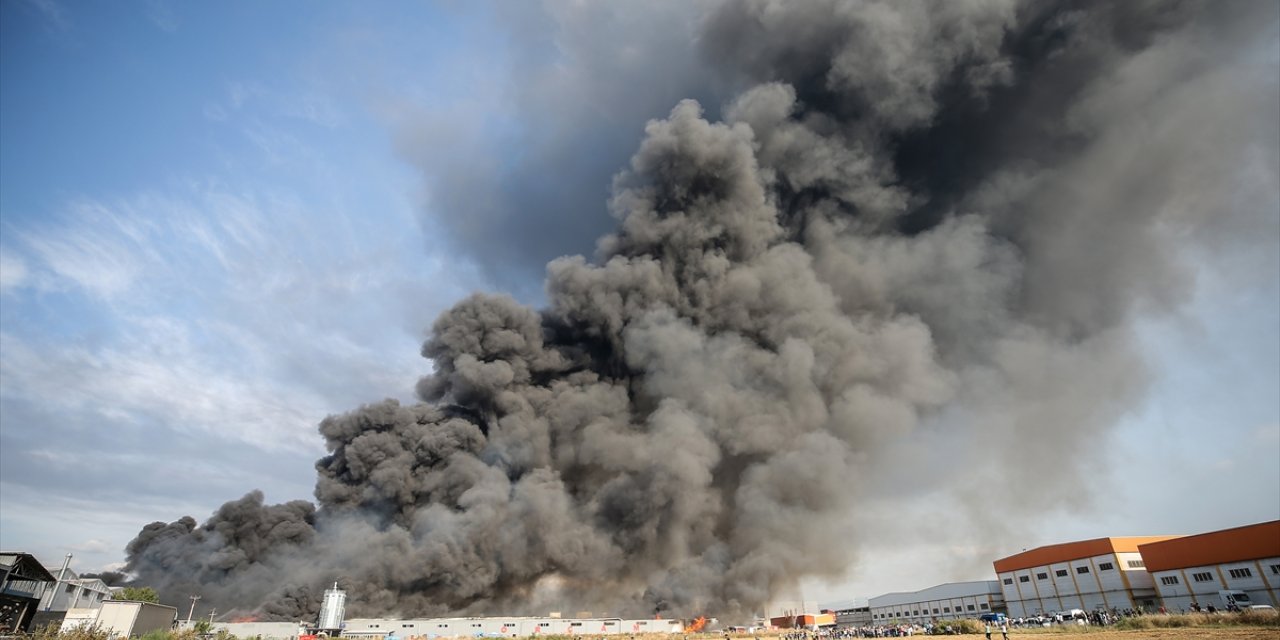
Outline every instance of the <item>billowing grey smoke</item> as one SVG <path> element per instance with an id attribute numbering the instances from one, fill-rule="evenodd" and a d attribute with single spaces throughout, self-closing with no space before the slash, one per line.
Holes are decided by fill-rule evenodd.
<path id="1" fill-rule="evenodd" d="M 649 124 L 629 167 L 616 177 L 610 206 L 618 231 L 600 241 L 596 258 L 560 257 L 547 266 L 547 308 L 532 310 L 504 296 L 474 295 L 440 316 L 422 350 L 436 370 L 417 385 L 422 404 L 376 403 L 320 423 L 331 454 L 317 463 L 316 501 L 265 507 L 260 493 L 226 504 L 203 526 L 190 519 L 149 525 L 129 546 L 128 570 L 176 599 L 195 589 L 218 606 L 286 618 L 313 616 L 319 589 L 335 578 L 351 589 L 352 613 L 532 613 L 558 609 L 637 614 L 748 613 L 805 577 L 839 575 L 854 558 L 860 536 L 848 523 L 870 475 L 914 460 L 884 459 L 909 442 L 929 465 L 915 470 L 922 483 L 949 481 L 966 497 L 981 482 L 1008 510 L 1078 494 L 1087 451 L 1142 396 L 1147 378 L 1131 327 L 1141 312 L 1174 310 L 1195 286 L 1187 251 L 1271 249 L 1277 229 L 1277 7 L 1274 3 L 758 2 L 730 2 L 707 15 L 698 43 L 726 86 L 743 87 L 713 122 L 690 100 Z M 1005 456 L 994 472 L 1026 480 L 1006 483 L 967 468 L 968 447 L 1008 454 L 1025 441 L 1058 454 L 1051 466 L 1031 456 Z M 950 459 L 929 444 L 954 448 Z"/>

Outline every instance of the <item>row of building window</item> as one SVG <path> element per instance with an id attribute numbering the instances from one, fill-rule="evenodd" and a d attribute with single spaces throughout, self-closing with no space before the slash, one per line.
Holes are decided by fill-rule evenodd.
<path id="1" fill-rule="evenodd" d="M 930 615 L 928 608 L 924 610 L 914 610 L 909 613 L 905 612 L 897 613 L 884 613 L 874 614 L 873 617 L 879 619 L 884 619 L 895 618 L 908 615 L 917 617 L 923 615 Z M 989 610 L 988 604 L 982 602 L 979 606 L 981 610 Z M 951 613 L 952 611 L 950 607 L 943 607 L 941 613 Z M 974 605 L 966 605 L 967 611 L 975 611 Z M 931 613 L 935 614 L 940 613 L 938 608 L 934 608 Z M 961 613 L 960 608 L 956 606 L 956 613 Z"/>
<path id="2" fill-rule="evenodd" d="M 1075 568 L 1078 574 L 1085 574 L 1089 573 L 1089 567 L 1085 566 L 1080 566 Z M 1069 574 L 1067 570 L 1056 570 L 1054 574 L 1058 577 L 1065 577 Z M 1114 568 L 1110 563 L 1105 563 L 1099 566 L 1101 570 L 1110 570 Z M 1036 574 L 1037 579 L 1044 580 L 1048 579 L 1047 573 L 1041 572 Z M 1030 576 L 1019 576 L 1020 583 L 1026 583 L 1030 582 Z M 1002 583 L 1006 585 L 1013 585 L 1012 578 L 1006 578 Z"/>
<path id="3" fill-rule="evenodd" d="M 414 628 L 416 624 L 410 623 L 404 623 L 401 628 Z M 616 626 L 616 621 L 605 621 L 603 626 Z M 583 622 L 571 622 L 569 626 L 578 627 L 583 626 Z M 437 624 L 437 628 L 449 628 L 449 623 Z M 473 628 L 481 628 L 483 625 L 479 623 L 473 623 L 469 625 Z M 552 623 L 545 622 L 537 624 L 540 627 L 548 627 Z M 376 628 L 380 626 L 377 624 L 372 624 L 371 627 Z M 646 624 L 648 623 L 642 622 L 638 624 Z"/>
<path id="4" fill-rule="evenodd" d="M 1233 578 L 1240 579 L 1252 577 L 1252 570 L 1247 568 L 1228 569 L 1229 575 Z M 1212 574 L 1208 572 L 1198 572 L 1191 575 L 1196 582 L 1209 582 L 1213 580 Z M 1177 576 L 1165 576 L 1161 578 L 1162 584 L 1169 585 L 1175 585 L 1179 583 Z M 1144 562 L 1140 560 L 1128 560 L 1128 566 L 1132 568 L 1144 568 Z M 1110 570 L 1115 569 L 1111 562 L 1098 564 L 1099 570 Z M 1280 564 L 1273 564 L 1268 567 L 1273 574 L 1280 575 Z M 1080 566 L 1075 568 L 1078 574 L 1088 574 L 1090 569 L 1086 566 Z M 1055 570 L 1056 577 L 1067 577 L 1068 571 L 1064 569 Z M 1047 572 L 1037 572 L 1035 577 L 1039 580 L 1048 580 Z M 1030 576 L 1018 576 L 1020 583 L 1030 583 Z M 1013 578 L 1004 578 L 1003 585 L 1013 585 Z"/>
<path id="5" fill-rule="evenodd" d="M 1239 579 L 1252 577 L 1252 571 L 1248 568 L 1240 568 L 1236 569 L 1231 569 L 1227 572 L 1233 578 Z M 1195 582 L 1209 582 L 1213 580 L 1211 572 L 1198 572 L 1191 574 Z M 1169 585 L 1175 585 L 1180 583 L 1176 576 L 1163 576 L 1161 579 L 1162 584 Z M 1280 569 L 1280 565 L 1271 565 L 1274 569 Z M 1280 573 L 1280 570 L 1277 570 L 1276 573 Z"/>

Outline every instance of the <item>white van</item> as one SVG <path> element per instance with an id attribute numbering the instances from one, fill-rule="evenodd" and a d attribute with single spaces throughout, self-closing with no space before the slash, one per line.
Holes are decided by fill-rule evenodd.
<path id="1" fill-rule="evenodd" d="M 1241 609 L 1248 609 L 1254 603 L 1246 592 L 1239 590 L 1219 590 L 1218 593 L 1223 606 L 1225 608 L 1237 607 Z"/>

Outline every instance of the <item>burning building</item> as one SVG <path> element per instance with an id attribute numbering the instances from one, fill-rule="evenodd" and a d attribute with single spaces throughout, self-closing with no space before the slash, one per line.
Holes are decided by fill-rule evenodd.
<path id="1" fill-rule="evenodd" d="M 315 500 L 268 505 L 258 491 L 227 503 L 202 524 L 190 517 L 147 525 L 128 546 L 128 572 L 168 593 L 200 592 L 212 604 L 294 621 L 317 610 L 330 576 L 343 575 L 356 615 L 468 615 L 586 609 L 638 616 L 748 613 L 807 576 L 841 576 L 870 529 L 850 525 L 848 514 L 869 499 L 862 488 L 906 455 L 921 462 L 913 482 L 1002 505 L 999 527 L 1013 527 L 1020 507 L 1078 498 L 1088 451 L 1144 394 L 1148 374 L 1132 327 L 1142 313 L 1173 310 L 1191 291 L 1187 252 L 1256 241 L 1271 214 L 1248 204 L 1276 195 L 1275 77 L 1240 73 L 1241 52 L 1268 38 L 1276 18 L 1271 4 L 1024 2 L 758 2 L 715 4 L 701 19 L 698 37 L 702 57 L 732 91 L 721 110 L 686 100 L 647 124 L 635 155 L 614 181 L 608 210 L 619 222 L 592 259 L 565 256 L 547 265 L 545 306 L 535 310 L 503 295 L 474 294 L 440 315 L 421 350 L 433 370 L 417 383 L 418 403 L 375 402 L 319 423 L 329 454 L 316 463 Z M 1014 453 L 1027 441 L 1057 453 L 1057 465 Z M 976 456 L 1001 460 L 989 469 L 966 464 Z"/>

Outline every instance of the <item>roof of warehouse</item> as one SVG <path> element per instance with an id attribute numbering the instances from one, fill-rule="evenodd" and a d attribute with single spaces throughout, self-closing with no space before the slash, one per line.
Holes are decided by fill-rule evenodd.
<path id="1" fill-rule="evenodd" d="M 869 606 L 874 608 L 939 600 L 987 595 L 1002 595 L 998 581 L 992 580 L 947 583 L 912 592 L 892 592 L 877 596 L 869 599 Z"/>
<path id="2" fill-rule="evenodd" d="M 1181 536 L 1146 536 L 1142 537 L 1109 537 L 1064 543 L 1039 547 L 994 561 L 996 574 L 1059 563 L 1111 553 L 1138 552 L 1141 545 L 1173 539 Z"/>
<path id="3" fill-rule="evenodd" d="M 1265 558 L 1280 557 L 1280 520 L 1278 520 L 1141 545 L 1140 549 L 1147 571 L 1152 572 L 1178 568 L 1199 567 Z"/>
<path id="4" fill-rule="evenodd" d="M 51 582 L 57 580 L 33 555 L 25 552 L 0 552 L 0 569 L 5 570 L 10 579 L 21 579 Z"/>

